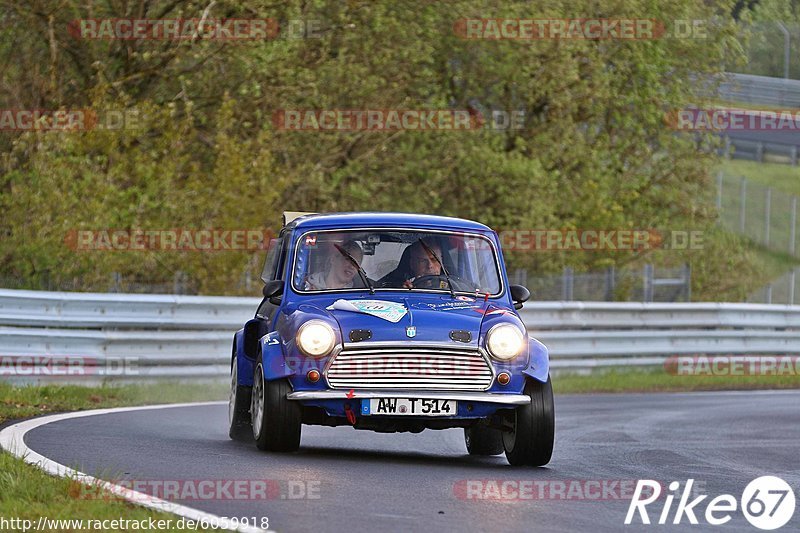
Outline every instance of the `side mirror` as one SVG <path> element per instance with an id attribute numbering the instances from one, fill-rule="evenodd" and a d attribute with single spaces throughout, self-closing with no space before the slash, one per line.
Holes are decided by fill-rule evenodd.
<path id="1" fill-rule="evenodd" d="M 284 283 L 282 280 L 273 280 L 266 283 L 262 290 L 263 295 L 265 299 L 269 299 L 270 303 L 276 305 L 280 305 L 280 297 L 283 293 Z"/>
<path id="2" fill-rule="evenodd" d="M 512 300 L 514 302 L 514 306 L 517 310 L 522 308 L 524 303 L 529 299 L 531 295 L 529 290 L 525 287 L 521 285 L 513 285 L 509 287 Z"/>

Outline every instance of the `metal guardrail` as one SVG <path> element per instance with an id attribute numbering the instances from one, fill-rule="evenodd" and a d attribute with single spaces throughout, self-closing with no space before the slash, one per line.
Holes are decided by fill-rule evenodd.
<path id="1" fill-rule="evenodd" d="M 244 321 L 252 317 L 260 300 L 255 298 L 137 294 L 59 292 L 50 292 L 0 289 L 0 325 L 79 328 L 143 328 L 203 330 L 214 329 L 235 330 L 241 327 Z"/>
<path id="2" fill-rule="evenodd" d="M 789 164 L 793 166 L 797 166 L 799 160 L 800 148 L 800 139 L 791 144 L 758 140 L 752 140 L 725 136 L 725 144 L 719 151 L 719 155 L 726 158 L 741 159 L 759 162 L 764 162 L 766 161 L 778 163 Z"/>
<path id="3" fill-rule="evenodd" d="M 750 104 L 784 110 L 800 108 L 800 80 L 787 79 L 736 73 L 724 73 L 716 93 L 717 98 L 742 104 Z M 787 136 L 783 138 L 750 138 L 740 135 L 733 137 L 725 135 L 725 146 L 719 150 L 722 156 L 762 162 L 766 160 L 778 163 L 786 163 L 796 166 L 799 159 L 800 141 L 797 137 Z"/>
<path id="4" fill-rule="evenodd" d="M 720 98 L 737 102 L 793 108 L 800 108 L 800 80 L 796 80 L 735 73 L 725 73 L 723 80 L 719 85 L 718 94 Z"/>
<path id="5" fill-rule="evenodd" d="M 48 360 L 77 361 L 83 373 L 52 378 L 139 379 L 172 378 L 221 378 L 228 375 L 232 333 L 253 315 L 258 298 L 38 292 L 0 289 L 0 377 L 47 381 L 48 373 L 32 372 L 32 366 L 45 365 Z M 585 369 L 608 366 L 661 365 L 667 356 L 710 354 L 800 354 L 800 306 L 723 303 L 536 302 L 527 304 L 520 313 L 530 333 L 548 345 L 554 370 Z M 8 366 L 18 369 L 14 361 L 22 361 L 31 374 L 8 373 Z M 87 373 L 86 361 L 94 365 Z"/>

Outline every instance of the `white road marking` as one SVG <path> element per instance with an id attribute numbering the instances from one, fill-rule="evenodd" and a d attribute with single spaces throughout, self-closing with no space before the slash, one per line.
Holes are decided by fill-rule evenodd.
<path id="1" fill-rule="evenodd" d="M 24 443 L 24 436 L 33 429 L 58 421 L 98 415 L 120 413 L 134 411 L 228 404 L 224 401 L 211 402 L 171 404 L 101 409 L 50 415 L 27 420 L 9 426 L 0 431 L 0 447 L 29 464 L 39 467 L 50 475 L 68 478 L 87 485 L 101 488 L 134 504 L 158 511 L 174 514 L 192 520 L 199 521 L 204 520 L 210 523 L 223 523 L 220 516 L 158 498 L 106 481 L 101 480 L 65 466 L 45 457 L 31 449 Z M 230 527 L 225 529 L 242 533 L 267 533 L 271 531 L 254 527 L 240 526 L 235 528 Z"/>

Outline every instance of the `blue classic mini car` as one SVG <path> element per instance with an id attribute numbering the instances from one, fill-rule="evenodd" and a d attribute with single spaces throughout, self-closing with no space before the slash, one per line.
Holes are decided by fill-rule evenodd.
<path id="1" fill-rule="evenodd" d="M 547 348 L 529 335 L 516 310 L 531 296 L 526 288 L 508 283 L 497 234 L 480 223 L 448 217 L 384 213 L 286 214 L 281 234 L 271 244 L 263 272 L 263 299 L 255 314 L 233 338 L 229 411 L 230 436 L 235 439 L 253 439 L 262 451 L 296 451 L 299 447 L 302 424 L 345 425 L 381 432 L 420 431 L 424 429 L 464 428 L 467 451 L 473 455 L 505 454 L 511 465 L 545 465 L 551 458 L 554 436 L 554 409 Z"/>

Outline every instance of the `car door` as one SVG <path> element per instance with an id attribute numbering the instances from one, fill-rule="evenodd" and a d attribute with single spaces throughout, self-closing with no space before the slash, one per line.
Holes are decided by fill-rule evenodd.
<path id="1" fill-rule="evenodd" d="M 286 277 L 286 265 L 289 252 L 290 233 L 284 230 L 279 234 L 278 238 L 273 240 L 270 245 L 270 249 L 267 256 L 261 278 L 265 283 L 270 281 L 277 280 L 285 281 Z M 255 318 L 262 320 L 266 323 L 266 332 L 273 331 L 275 320 L 279 306 L 265 298 L 258 307 Z"/>

